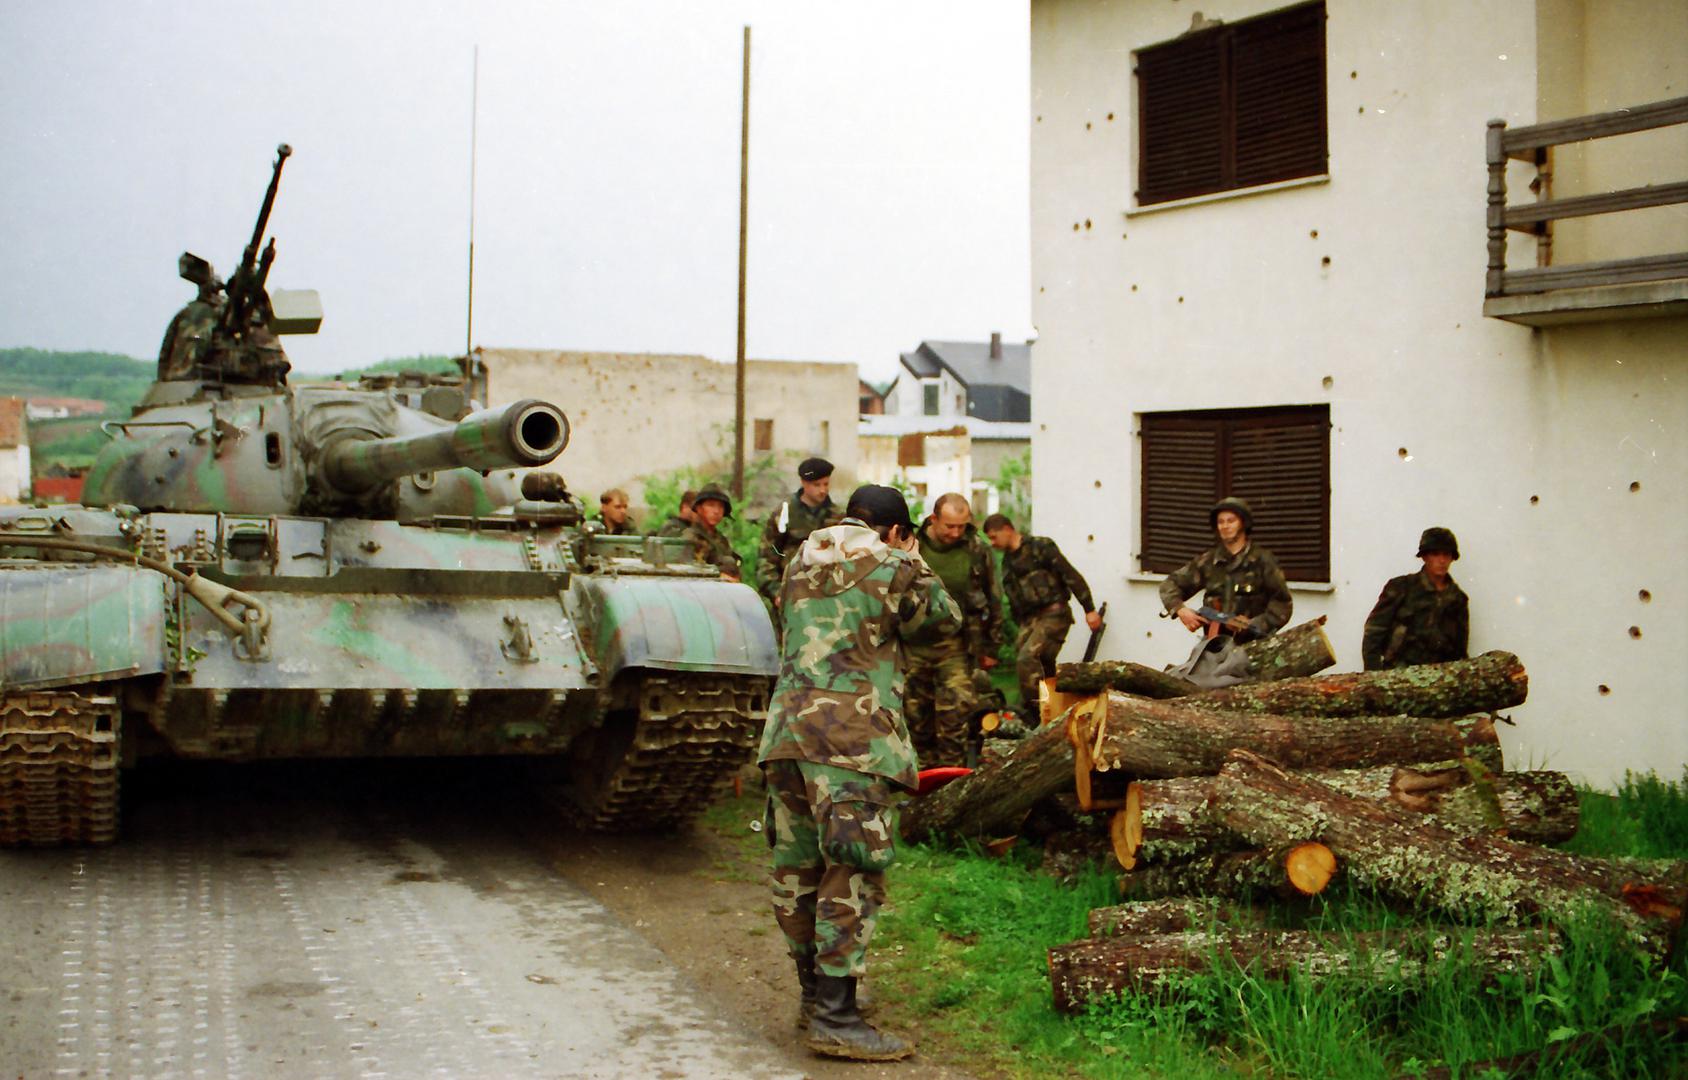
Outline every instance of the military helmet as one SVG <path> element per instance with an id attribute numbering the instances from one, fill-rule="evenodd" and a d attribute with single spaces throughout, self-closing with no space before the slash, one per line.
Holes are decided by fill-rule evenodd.
<path id="1" fill-rule="evenodd" d="M 704 487 L 698 491 L 692 503 L 694 509 L 703 503 L 711 500 L 720 502 L 724 509 L 724 516 L 732 516 L 732 504 L 729 495 L 717 485 L 710 484 Z"/>
<path id="2" fill-rule="evenodd" d="M 1460 556 L 1456 537 L 1452 531 L 1444 527 L 1429 527 L 1422 532 L 1416 555 L 1421 558 L 1428 553 L 1443 552 L 1450 554 L 1456 561 Z"/>
<path id="3" fill-rule="evenodd" d="M 1210 511 L 1210 527 L 1216 527 L 1218 514 L 1223 511 L 1230 511 L 1237 514 L 1242 520 L 1244 532 L 1252 532 L 1253 520 L 1251 509 L 1246 501 L 1234 496 L 1227 496 L 1216 503 Z"/>

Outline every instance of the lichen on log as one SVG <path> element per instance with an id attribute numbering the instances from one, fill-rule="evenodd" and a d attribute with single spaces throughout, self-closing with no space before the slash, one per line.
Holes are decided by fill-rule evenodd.
<path id="1" fill-rule="evenodd" d="M 1156 699 L 1168 699 L 1186 696 L 1199 692 L 1200 688 L 1187 679 L 1140 664 L 1128 661 L 1090 661 L 1059 664 L 1056 671 L 1055 690 L 1068 694 L 1091 694 L 1110 689 Z"/>
<path id="2" fill-rule="evenodd" d="M 1233 964 L 1262 979 L 1283 980 L 1295 975 L 1318 981 L 1334 979 L 1391 985 L 1415 983 L 1452 962 L 1489 974 L 1528 971 L 1561 947 L 1553 933 L 1538 929 L 1433 929 L 1335 933 L 1287 930 L 1207 928 L 1164 933 L 1089 938 L 1050 949 L 1048 959 L 1054 1006 L 1063 1013 L 1075 1013 L 1088 1004 L 1129 992 L 1148 993 L 1174 988 L 1182 979 L 1212 971 L 1218 965 Z"/>
<path id="3" fill-rule="evenodd" d="M 1558 922 L 1584 917 L 1590 910 L 1615 920 L 1650 950 L 1664 952 L 1688 905 L 1688 887 L 1662 874 L 1648 874 L 1635 867 L 1492 836 L 1464 836 L 1399 806 L 1357 798 L 1309 776 L 1298 775 L 1247 751 L 1236 751 L 1215 782 L 1212 809 L 1226 826 L 1255 845 L 1278 845 L 1314 838 L 1328 845 L 1354 882 L 1466 919 L 1517 921 L 1540 918 Z"/>
<path id="4" fill-rule="evenodd" d="M 1090 936 L 1101 937 L 1170 933 L 1194 929 L 1207 929 L 1244 923 L 1257 926 L 1263 918 L 1262 909 L 1237 905 L 1227 901 L 1208 897 L 1170 897 L 1165 899 L 1133 902 L 1092 909 L 1087 919 Z"/>
<path id="5" fill-rule="evenodd" d="M 1270 682 L 1290 678 L 1311 676 L 1334 665 L 1336 657 L 1324 627 L 1326 617 L 1321 615 L 1315 619 L 1287 628 L 1265 638 L 1245 644 L 1244 649 L 1249 659 L 1250 682 Z"/>
<path id="6" fill-rule="evenodd" d="M 1511 653 L 1492 651 L 1470 659 L 1385 670 L 1308 677 L 1238 685 L 1209 691 L 1183 700 L 1191 707 L 1238 712 L 1339 716 L 1404 714 L 1423 717 L 1446 718 L 1513 707 L 1525 701 L 1529 679 L 1519 659 Z"/>
<path id="7" fill-rule="evenodd" d="M 1171 897 L 1212 896 L 1243 899 L 1259 893 L 1289 898 L 1317 895 L 1325 889 L 1337 871 L 1337 862 L 1327 847 L 1315 842 L 1296 842 L 1264 850 L 1230 851 L 1204 854 L 1184 862 L 1140 868 L 1121 875 L 1119 887 L 1122 900 L 1157 900 Z"/>
<path id="8" fill-rule="evenodd" d="M 1192 708 L 1189 699 L 1154 701 L 1111 691 L 1073 709 L 1075 737 L 1085 739 L 1093 769 L 1122 771 L 1135 778 L 1159 779 L 1215 774 L 1233 749 L 1253 750 L 1295 768 L 1349 768 L 1464 757 L 1470 753 L 1470 742 L 1494 741 L 1493 725 L 1473 724 L 1463 733 L 1454 723 L 1401 715 L 1336 717 L 1244 713 Z"/>

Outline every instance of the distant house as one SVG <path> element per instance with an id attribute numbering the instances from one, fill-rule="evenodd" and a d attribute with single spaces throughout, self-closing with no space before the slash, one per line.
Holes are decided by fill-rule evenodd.
<path id="1" fill-rule="evenodd" d="M 30 452 L 25 401 L 17 397 L 0 397 L 0 503 L 16 503 L 28 498 L 30 493 Z"/>
<path id="2" fill-rule="evenodd" d="M 865 380 L 858 380 L 858 415 L 879 415 L 885 413 L 885 396 L 881 391 Z"/>
<path id="3" fill-rule="evenodd" d="M 1030 447 L 1030 345 L 1004 343 L 1000 333 L 993 333 L 989 342 L 923 341 L 916 350 L 901 355 L 901 372 L 884 395 L 884 414 L 862 416 L 859 432 L 862 480 L 880 483 L 902 481 L 924 498 L 954 490 L 968 493 L 977 513 L 995 510 L 999 494 L 993 485 L 1004 461 L 1024 453 Z"/>
<path id="4" fill-rule="evenodd" d="M 98 416 L 104 413 L 108 407 L 107 403 L 101 400 L 70 397 L 30 397 L 25 407 L 28 418 L 34 420 L 89 416 Z"/>

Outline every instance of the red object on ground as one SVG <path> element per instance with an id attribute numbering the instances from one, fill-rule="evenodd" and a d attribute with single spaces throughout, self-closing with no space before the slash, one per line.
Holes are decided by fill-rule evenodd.
<path id="1" fill-rule="evenodd" d="M 971 769 L 963 767 L 939 767 L 921 770 L 918 774 L 917 796 L 923 796 L 953 780 L 970 775 Z"/>

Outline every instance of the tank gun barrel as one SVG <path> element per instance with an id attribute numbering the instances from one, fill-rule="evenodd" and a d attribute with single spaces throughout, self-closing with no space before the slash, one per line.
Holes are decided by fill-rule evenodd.
<path id="1" fill-rule="evenodd" d="M 453 425 L 430 433 L 379 438 L 345 437 L 325 447 L 322 474 L 333 487 L 348 494 L 366 491 L 401 477 L 448 468 L 465 467 L 479 471 L 544 465 L 556 457 L 568 443 L 569 423 L 561 410 L 549 403 L 528 398 L 502 407 L 475 412 Z"/>

